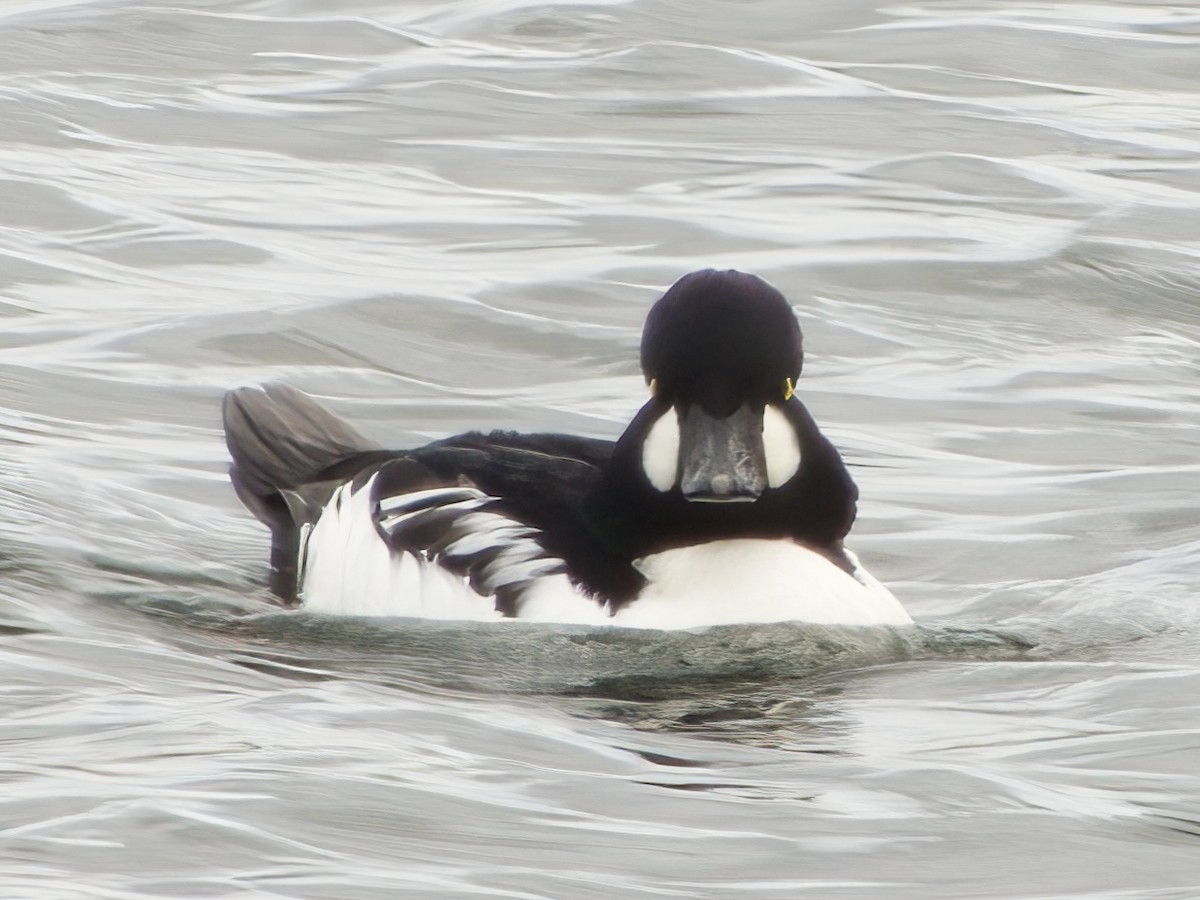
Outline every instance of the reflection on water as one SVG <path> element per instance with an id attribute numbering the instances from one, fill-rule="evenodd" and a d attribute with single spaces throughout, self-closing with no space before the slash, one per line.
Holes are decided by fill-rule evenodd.
<path id="1" fill-rule="evenodd" d="M 184 7 L 51 0 L 10 4 L 1 14 L 0 339 L 0 676 L 7 794 L 0 829 L 5 896 L 566 897 L 1191 897 L 1198 894 L 1197 637 L 1200 314 L 1196 13 L 1160 3 L 789 3 L 398 4 L 222 0 Z M 319 619 L 272 609 L 265 586 L 266 535 L 231 495 L 217 413 L 224 389 L 279 378 L 318 395 L 373 436 L 400 447 L 470 428 L 546 429 L 613 437 L 641 402 L 637 341 L 647 305 L 684 271 L 732 265 L 767 277 L 793 299 L 807 335 L 803 398 L 850 461 L 864 496 L 854 546 L 919 620 L 916 629 L 868 632 L 775 626 L 680 634 Z"/>

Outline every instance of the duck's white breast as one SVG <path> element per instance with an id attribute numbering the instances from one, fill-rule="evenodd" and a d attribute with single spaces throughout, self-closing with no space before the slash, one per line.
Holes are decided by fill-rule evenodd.
<path id="1" fill-rule="evenodd" d="M 635 602 L 617 612 L 610 621 L 618 625 L 649 628 L 687 628 L 713 625 L 794 621 L 833 625 L 907 625 L 913 622 L 897 599 L 848 554 L 856 569 L 853 576 L 818 553 L 788 540 L 735 539 L 670 550 L 638 560 L 637 566 L 650 582 Z"/>

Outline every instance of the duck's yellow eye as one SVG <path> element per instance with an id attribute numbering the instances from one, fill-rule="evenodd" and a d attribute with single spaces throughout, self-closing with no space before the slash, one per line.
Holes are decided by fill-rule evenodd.
<path id="1" fill-rule="evenodd" d="M 783 391 L 783 396 L 785 401 L 791 399 L 795 391 L 793 379 L 790 377 L 784 378 Z"/>

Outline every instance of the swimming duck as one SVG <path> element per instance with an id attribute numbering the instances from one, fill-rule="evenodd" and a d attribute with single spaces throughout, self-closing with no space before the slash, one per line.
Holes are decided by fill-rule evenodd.
<path id="1" fill-rule="evenodd" d="M 664 628 L 787 621 L 852 625 L 905 625 L 912 621 L 895 597 L 842 544 L 856 516 L 857 489 L 838 453 L 794 392 L 803 359 L 801 329 L 784 295 L 761 279 L 741 272 L 704 270 L 681 277 L 649 311 L 641 344 L 641 364 L 651 395 L 616 442 L 561 434 L 465 433 L 410 450 L 384 450 L 296 389 L 277 384 L 231 390 L 223 408 L 233 484 L 246 506 L 272 530 L 271 587 L 285 605 L 334 614 L 483 620 L 504 619 Z"/>

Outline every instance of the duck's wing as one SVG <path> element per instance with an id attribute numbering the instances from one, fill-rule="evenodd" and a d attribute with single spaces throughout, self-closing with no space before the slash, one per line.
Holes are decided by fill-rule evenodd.
<path id="1" fill-rule="evenodd" d="M 529 614 L 534 593 L 545 607 L 547 578 L 557 576 L 585 606 L 550 618 L 585 619 L 599 609 L 588 583 L 580 593 L 566 577 L 567 559 L 582 558 L 585 572 L 604 554 L 583 524 L 583 502 L 612 446 L 609 442 L 558 435 L 465 434 L 410 451 L 384 451 L 312 400 L 294 389 L 274 385 L 231 391 L 224 403 L 227 442 L 234 461 L 231 475 L 240 498 L 272 531 L 272 589 L 287 605 L 296 605 L 303 594 L 306 605 L 338 612 L 466 618 Z"/>
<path id="2" fill-rule="evenodd" d="M 496 617 L 550 618 L 557 621 L 590 621 L 599 617 L 600 606 L 578 591 L 566 575 L 566 562 L 549 548 L 543 532 L 514 516 L 508 504 L 474 485 L 466 475 L 439 475 L 410 457 L 400 457 L 367 469 L 337 488 L 316 523 L 302 534 L 298 578 L 306 608 L 333 613 L 488 620 Z M 535 616 L 530 603 L 536 599 L 542 614 Z"/>

